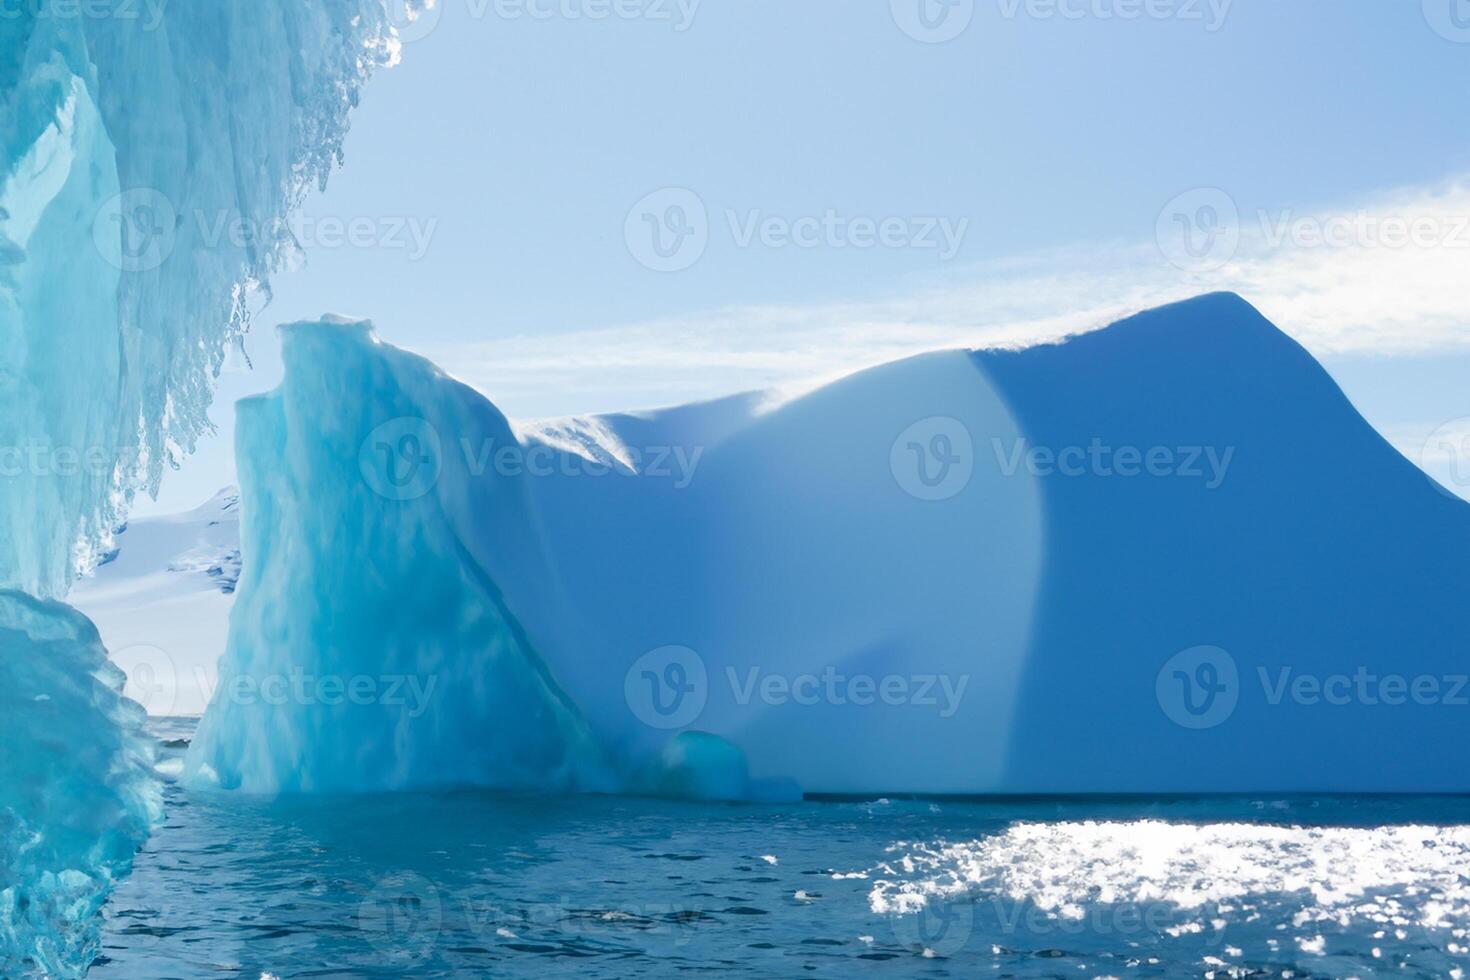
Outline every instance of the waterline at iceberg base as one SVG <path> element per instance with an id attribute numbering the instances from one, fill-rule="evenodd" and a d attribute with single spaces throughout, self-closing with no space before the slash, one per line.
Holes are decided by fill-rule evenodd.
<path id="1" fill-rule="evenodd" d="M 1012 351 L 939 352 L 872 369 L 781 403 L 757 394 L 656 412 L 513 425 L 486 399 L 421 359 L 378 342 L 368 324 L 335 320 L 284 327 L 285 382 L 240 407 L 243 572 L 220 684 L 186 762 L 192 784 L 258 792 L 339 792 L 456 787 L 634 792 L 720 799 L 790 799 L 794 794 L 1455 793 L 1470 787 L 1470 759 L 1422 749 L 1463 741 L 1468 723 L 1448 700 L 1470 654 L 1457 612 L 1470 588 L 1470 507 L 1442 491 L 1371 429 L 1312 357 L 1237 296 L 1215 295 L 1150 312 L 1065 342 Z M 1437 680 L 1438 700 L 1320 697 L 1341 676 Z M 1353 479 L 1325 489 L 1315 473 L 1350 459 Z"/>

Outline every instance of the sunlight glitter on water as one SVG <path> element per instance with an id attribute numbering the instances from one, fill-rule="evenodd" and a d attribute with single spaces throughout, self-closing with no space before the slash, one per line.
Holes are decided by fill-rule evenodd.
<path id="1" fill-rule="evenodd" d="M 270 976 L 660 976 L 702 969 L 736 975 L 885 976 L 1451 976 L 1470 967 L 1470 799 L 1419 799 L 923 801 L 886 800 L 733 807 L 611 797 L 536 797 L 474 792 L 267 800 L 187 792 L 171 783 L 168 817 L 111 903 L 97 977 Z M 188 723 L 173 722 L 163 737 L 165 764 L 188 740 Z"/>

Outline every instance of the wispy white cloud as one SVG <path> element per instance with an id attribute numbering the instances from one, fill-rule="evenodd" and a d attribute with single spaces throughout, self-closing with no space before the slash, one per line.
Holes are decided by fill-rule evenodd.
<path id="1" fill-rule="evenodd" d="M 1395 192 L 1317 212 L 1258 211 L 1215 191 L 1195 191 L 1169 204 L 1160 215 L 1158 240 L 1075 246 L 967 268 L 876 300 L 795 305 L 750 305 L 612 328 L 547 336 L 526 336 L 424 351 L 431 357 L 514 414 L 556 414 L 675 403 L 755 388 L 805 385 L 920 351 L 951 347 L 1020 346 L 1097 328 L 1135 311 L 1215 290 L 1236 290 L 1315 354 L 1371 353 L 1402 354 L 1470 347 L 1470 179 Z"/>

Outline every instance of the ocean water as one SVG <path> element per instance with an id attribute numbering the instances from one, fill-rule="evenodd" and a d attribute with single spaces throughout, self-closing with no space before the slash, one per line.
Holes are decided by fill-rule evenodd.
<path id="1" fill-rule="evenodd" d="M 625 977 L 695 972 L 781 977 L 1460 977 L 1470 963 L 1470 799 L 872 800 L 827 800 L 780 806 L 714 805 L 606 797 L 547 798 L 476 792 L 266 800 L 192 793 L 171 784 L 166 819 L 109 905 L 98 977 Z M 157 721 L 167 771 L 193 731 L 187 718 Z"/>

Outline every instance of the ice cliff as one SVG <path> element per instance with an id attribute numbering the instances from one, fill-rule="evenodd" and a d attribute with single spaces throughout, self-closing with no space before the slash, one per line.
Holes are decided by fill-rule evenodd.
<path id="1" fill-rule="evenodd" d="M 1222 294 L 1151 312 L 1062 343 L 1015 351 L 939 352 L 869 370 L 784 402 L 754 395 L 657 412 L 512 425 L 481 395 L 375 339 L 366 323 L 297 324 L 285 329 L 286 383 L 241 408 L 243 573 L 219 690 L 192 750 L 195 778 L 250 790 L 389 788 L 465 783 L 749 797 L 772 793 L 890 793 L 1300 791 L 1465 791 L 1470 763 L 1423 746 L 1459 744 L 1469 726 L 1451 697 L 1470 657 L 1458 612 L 1470 587 L 1470 507 L 1446 494 L 1376 434 L 1309 355 L 1239 298 Z M 1402 681 L 1424 697 L 1394 696 Z"/>
<path id="2" fill-rule="evenodd" d="M 392 35 L 380 0 L 338 0 L 313 4 L 240 2 L 152 5 L 116 0 L 78 5 L 42 1 L 18 5 L 0 21 L 0 403 L 0 444 L 7 448 L 5 495 L 0 500 L 0 580 L 42 595 L 63 594 L 76 567 L 90 562 L 136 490 L 155 490 L 165 470 L 207 430 L 212 378 L 247 323 L 247 289 L 260 286 L 292 243 L 286 219 L 307 188 L 323 181 L 339 155 L 348 113 L 370 71 L 393 56 Z M 244 229 L 242 234 L 212 235 L 220 227 Z"/>
<path id="3" fill-rule="evenodd" d="M 0 591 L 0 700 L 0 972 L 70 975 L 84 971 L 97 949 L 92 917 L 154 818 L 150 778 L 136 748 L 140 711 L 124 699 L 90 623 L 53 599 L 63 596 L 77 571 L 93 563 L 136 492 L 155 490 L 165 470 L 207 430 L 212 377 L 247 325 L 247 300 L 292 246 L 285 219 L 307 188 L 321 182 L 338 159 L 349 110 L 369 72 L 394 58 L 393 32 L 381 1 L 155 3 L 103 0 L 83 4 L 33 0 L 7 6 L 0 20 Z M 220 227 L 244 229 L 236 235 L 211 235 Z"/>
<path id="4" fill-rule="evenodd" d="M 294 369 L 277 392 L 240 402 L 237 417 L 241 489 L 257 503 L 242 514 L 242 544 L 252 552 L 239 584 L 230 644 L 211 711 L 195 736 L 203 758 L 226 787 L 262 791 L 391 789 L 426 784 L 492 784 L 510 787 L 591 788 L 604 786 L 596 744 L 583 719 L 551 676 L 492 575 L 468 551 L 475 540 L 534 561 L 538 548 L 523 489 L 512 482 L 495 487 L 497 507 L 478 508 L 451 495 L 470 492 L 475 485 L 421 426 L 388 421 L 419 412 L 476 439 L 509 441 L 508 422 L 487 402 L 450 381 L 424 360 L 376 344 L 363 324 L 336 323 L 314 329 L 287 329 L 286 344 Z M 387 470 L 377 483 L 377 442 L 412 457 L 400 483 Z M 430 470 L 418 471 L 420 453 L 449 500 L 418 491 Z M 389 424 L 369 439 L 378 418 Z"/>

